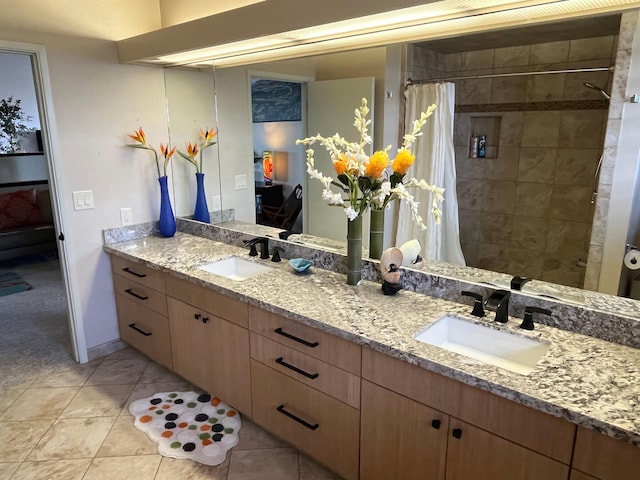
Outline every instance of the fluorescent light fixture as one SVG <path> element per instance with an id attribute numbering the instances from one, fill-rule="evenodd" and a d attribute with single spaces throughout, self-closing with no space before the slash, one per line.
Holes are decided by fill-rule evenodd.
<path id="1" fill-rule="evenodd" d="M 536 1 L 500 0 L 445 0 L 415 7 L 392 11 L 288 32 L 158 57 L 155 62 L 168 64 L 211 63 L 221 67 L 255 63 L 270 60 L 279 60 L 317 54 L 405 42 L 455 36 L 481 31 L 512 27 L 523 24 L 555 21 L 582 16 L 610 13 L 638 7 L 638 2 L 629 0 L 558 0 Z"/>

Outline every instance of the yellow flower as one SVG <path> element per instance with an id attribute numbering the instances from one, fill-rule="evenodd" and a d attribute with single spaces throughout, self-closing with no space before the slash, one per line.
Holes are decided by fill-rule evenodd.
<path id="1" fill-rule="evenodd" d="M 369 160 L 368 164 L 366 165 L 364 175 L 372 179 L 376 179 L 382 177 L 384 171 L 387 167 L 389 163 L 389 159 L 388 154 L 384 151 L 378 151 L 373 154 Z"/>
<path id="2" fill-rule="evenodd" d="M 214 143 L 213 141 L 217 136 L 217 131 L 214 129 L 208 129 L 202 130 L 201 128 L 200 133 L 200 135 L 203 141 L 202 149 L 203 148 L 205 148 L 210 145 Z"/>
<path id="3" fill-rule="evenodd" d="M 415 156 L 408 150 L 400 150 L 397 155 L 393 162 L 392 167 L 395 174 L 402 175 L 406 174 L 408 170 L 415 161 Z"/>

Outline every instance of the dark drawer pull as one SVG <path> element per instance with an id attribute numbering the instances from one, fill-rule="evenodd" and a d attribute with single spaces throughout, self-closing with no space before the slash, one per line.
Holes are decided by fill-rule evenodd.
<path id="1" fill-rule="evenodd" d="M 139 295 L 132 291 L 132 289 L 126 289 L 125 292 L 132 296 L 141 300 L 146 300 L 150 297 L 146 296 L 143 296 Z"/>
<path id="2" fill-rule="evenodd" d="M 317 373 L 311 374 L 303 370 L 288 363 L 283 360 L 283 357 L 280 357 L 275 360 L 275 362 L 302 375 L 310 379 L 314 379 L 318 377 L 320 375 Z"/>
<path id="3" fill-rule="evenodd" d="M 145 336 L 151 336 L 152 334 L 152 332 L 146 332 L 141 329 L 137 327 L 135 323 L 131 323 L 133 324 L 129 324 L 129 327 L 140 333 Z"/>
<path id="4" fill-rule="evenodd" d="M 454 428 L 452 432 L 452 436 L 455 438 L 460 439 L 462 435 L 462 430 L 458 428 Z"/>
<path id="5" fill-rule="evenodd" d="M 319 426 L 319 424 L 313 424 L 313 425 L 303 420 L 289 412 L 285 410 L 284 405 L 281 405 L 277 407 L 277 411 L 283 414 L 299 423 L 308 428 L 312 430 L 316 430 Z"/>
<path id="6" fill-rule="evenodd" d="M 316 348 L 319 344 L 318 342 L 314 342 L 312 343 L 288 333 L 283 331 L 281 327 L 277 327 L 274 331 L 278 334 L 295 341 L 300 343 L 311 348 Z"/>
<path id="7" fill-rule="evenodd" d="M 140 274 L 134 271 L 130 270 L 130 268 L 128 267 L 126 267 L 122 269 L 123 271 L 139 278 L 143 278 L 147 276 L 146 274 Z"/>
<path id="8" fill-rule="evenodd" d="M 441 426 L 441 420 L 437 419 L 433 419 L 435 420 L 432 420 L 431 425 L 434 429 L 439 430 Z"/>

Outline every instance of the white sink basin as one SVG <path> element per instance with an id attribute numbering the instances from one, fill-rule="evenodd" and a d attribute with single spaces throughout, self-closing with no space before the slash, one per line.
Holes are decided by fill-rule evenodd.
<path id="1" fill-rule="evenodd" d="M 235 281 L 241 281 L 249 279 L 266 272 L 271 271 L 273 267 L 246 260 L 236 256 L 231 257 L 199 266 L 198 268 L 213 274 L 228 278 Z"/>
<path id="2" fill-rule="evenodd" d="M 545 341 L 517 335 L 506 331 L 497 330 L 490 327 L 481 325 L 452 316 L 444 316 L 417 334 L 414 338 L 420 341 L 490 364 L 525 375 L 531 372 L 549 349 L 550 343 Z"/>

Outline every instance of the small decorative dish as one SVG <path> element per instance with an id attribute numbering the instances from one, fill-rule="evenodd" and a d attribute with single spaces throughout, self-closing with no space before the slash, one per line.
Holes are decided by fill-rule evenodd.
<path id="1" fill-rule="evenodd" d="M 289 264 L 297 273 L 301 273 L 306 271 L 314 264 L 311 261 L 303 258 L 294 258 L 289 260 Z"/>

